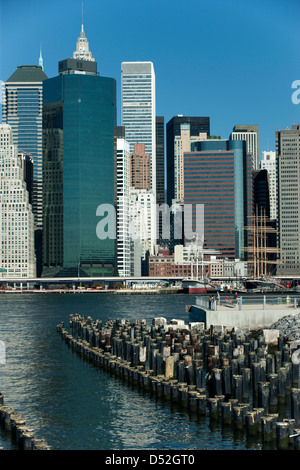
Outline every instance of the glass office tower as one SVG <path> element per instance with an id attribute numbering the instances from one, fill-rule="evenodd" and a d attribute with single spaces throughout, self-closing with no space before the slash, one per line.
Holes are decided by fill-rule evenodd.
<path id="1" fill-rule="evenodd" d="M 44 183 L 43 193 L 45 234 L 44 239 L 44 265 L 43 276 L 57 275 L 69 277 L 97 277 L 114 275 L 116 266 L 115 259 L 115 237 L 99 238 L 95 230 L 102 217 L 97 216 L 97 208 L 103 204 L 115 205 L 114 186 L 115 182 L 114 141 L 114 130 L 116 126 L 116 81 L 112 78 L 98 76 L 96 62 L 76 59 L 67 59 L 59 63 L 59 76 L 44 81 L 43 129 L 44 139 L 43 167 Z"/>

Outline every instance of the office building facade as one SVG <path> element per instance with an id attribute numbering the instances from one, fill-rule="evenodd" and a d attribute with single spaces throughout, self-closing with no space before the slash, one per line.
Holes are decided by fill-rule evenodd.
<path id="1" fill-rule="evenodd" d="M 270 218 L 275 220 L 277 217 L 277 183 L 276 160 L 276 152 L 270 151 L 262 151 L 262 158 L 260 162 L 260 170 L 267 170 L 269 178 L 269 182 L 270 204 Z"/>
<path id="2" fill-rule="evenodd" d="M 13 143 L 13 137 L 11 125 L 1 123 L 0 128 L 0 278 L 24 280 L 30 278 L 35 278 L 36 274 L 36 265 L 34 239 L 34 218 L 31 205 L 29 202 L 29 196 L 24 179 L 23 167 L 23 161 L 18 155 L 18 149 Z"/>
<path id="3" fill-rule="evenodd" d="M 164 116 L 157 116 L 156 119 L 156 196 L 157 204 L 163 204 L 165 201 L 165 139 Z"/>
<path id="4" fill-rule="evenodd" d="M 116 232 L 117 238 L 117 263 L 118 275 L 123 277 L 130 276 L 131 272 L 130 245 L 129 218 L 129 204 L 130 162 L 129 145 L 125 138 L 125 128 L 118 126 L 115 131 L 116 149 L 117 154 L 116 158 L 117 190 Z"/>
<path id="5" fill-rule="evenodd" d="M 181 186 L 180 171 L 183 175 L 183 152 L 178 149 L 177 141 L 181 138 L 183 132 L 189 132 L 189 138 L 199 137 L 199 134 L 204 133 L 208 136 L 210 136 L 210 117 L 192 117 L 179 115 L 172 118 L 166 125 L 166 161 L 167 181 L 166 202 L 171 207 L 173 201 L 179 194 L 181 197 L 180 188 Z M 188 139 L 185 138 L 182 140 L 186 141 Z M 189 152 L 190 148 L 185 149 Z"/>
<path id="6" fill-rule="evenodd" d="M 235 125 L 231 134 L 230 139 L 235 140 L 245 140 L 247 144 L 247 151 L 253 155 L 253 169 L 258 171 L 259 167 L 259 125 Z"/>
<path id="7" fill-rule="evenodd" d="M 278 200 L 278 207 L 277 211 L 278 217 L 278 246 L 280 249 L 280 264 L 278 264 L 277 274 L 284 275 L 290 275 L 299 274 L 300 264 L 300 164 L 300 125 L 292 125 L 292 129 L 279 130 L 275 132 L 277 174 Z"/>
<path id="8" fill-rule="evenodd" d="M 145 153 L 145 144 L 136 143 L 134 146 L 134 150 L 130 157 L 130 186 L 139 189 L 144 189 L 151 190 L 151 167 L 150 154 Z"/>
<path id="9" fill-rule="evenodd" d="M 59 63 L 59 76 L 44 81 L 43 88 L 44 101 L 43 112 L 44 151 L 43 160 L 44 187 L 43 191 L 44 213 L 44 265 L 43 276 L 59 274 L 66 277 L 83 276 L 105 276 L 114 275 L 116 271 L 116 234 L 110 232 L 105 234 L 103 226 L 105 220 L 106 208 L 110 208 L 110 217 L 114 217 L 113 210 L 115 206 L 115 147 L 114 132 L 116 125 L 116 81 L 112 78 L 99 76 L 97 72 L 97 63 L 93 61 L 74 59 L 68 59 Z M 110 220 L 110 228 L 115 227 L 114 221 Z"/>
<path id="10" fill-rule="evenodd" d="M 41 66 L 29 65 L 24 65 L 18 67 L 3 85 L 2 108 L 2 122 L 10 125 L 12 129 L 13 141 L 19 152 L 24 152 L 32 155 L 33 161 L 33 182 L 32 205 L 34 216 L 36 229 L 42 229 L 42 223 L 43 219 L 42 212 L 42 116 L 43 94 L 43 82 L 47 77 Z"/>
<path id="11" fill-rule="evenodd" d="M 251 242 L 251 234 L 244 229 L 251 224 L 253 213 L 253 188 L 252 165 L 252 155 L 247 153 L 245 141 L 217 140 L 208 140 L 192 144 L 192 152 L 184 153 L 184 181 L 185 205 L 191 205 L 194 209 L 188 213 L 185 208 L 185 221 L 184 234 L 193 234 L 197 229 L 196 213 L 195 209 L 197 204 L 204 205 L 204 249 L 215 250 L 218 257 L 245 260 L 247 256 L 246 249 Z"/>
<path id="12" fill-rule="evenodd" d="M 130 146 L 130 153 L 134 152 L 134 144 L 140 143 L 145 145 L 145 152 L 150 155 L 151 163 L 151 188 L 155 195 L 156 187 L 156 111 L 155 88 L 155 76 L 154 67 L 152 62 L 123 62 L 121 66 L 121 120 L 122 124 L 125 128 L 125 136 Z"/>

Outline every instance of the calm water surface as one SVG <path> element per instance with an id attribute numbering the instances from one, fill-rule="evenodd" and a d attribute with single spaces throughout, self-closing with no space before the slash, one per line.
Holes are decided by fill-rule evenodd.
<path id="1" fill-rule="evenodd" d="M 146 319 L 149 325 L 155 316 L 162 316 L 170 320 L 174 317 L 188 321 L 185 305 L 195 303 L 195 297 L 190 295 L 117 295 L 104 293 L 58 294 L 10 294 L 0 294 L 0 340 L 4 341 L 6 348 L 6 364 L 0 366 L 0 390 L 4 395 L 5 403 L 11 406 L 25 418 L 27 425 L 33 428 L 36 437 L 45 439 L 53 450 L 121 450 L 134 449 L 167 450 L 260 449 L 260 444 L 248 440 L 245 434 L 235 435 L 219 426 L 211 427 L 209 417 L 198 418 L 152 398 L 125 384 L 88 363 L 69 349 L 56 331 L 57 324 L 62 320 L 69 329 L 69 315 L 76 313 L 105 321 L 109 318 Z M 0 446 L 6 449 L 13 449 L 13 445 L 0 432 Z"/>

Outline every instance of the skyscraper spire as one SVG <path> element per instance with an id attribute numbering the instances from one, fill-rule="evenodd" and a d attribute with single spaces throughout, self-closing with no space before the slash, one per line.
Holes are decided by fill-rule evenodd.
<path id="1" fill-rule="evenodd" d="M 84 32 L 83 23 L 83 1 L 82 3 L 82 26 L 81 31 Z"/>
<path id="2" fill-rule="evenodd" d="M 82 23 L 80 35 L 78 38 L 76 46 L 76 51 L 73 52 L 73 57 L 74 59 L 78 59 L 90 61 L 95 61 L 95 60 L 92 54 L 89 49 L 89 44 L 86 37 L 84 30 L 83 21 L 83 2 L 82 4 Z"/>
<path id="3" fill-rule="evenodd" d="M 43 67 L 42 68 L 42 70 L 44 70 L 43 65 L 43 63 L 42 50 L 40 45 L 40 51 L 39 62 L 39 66 Z"/>

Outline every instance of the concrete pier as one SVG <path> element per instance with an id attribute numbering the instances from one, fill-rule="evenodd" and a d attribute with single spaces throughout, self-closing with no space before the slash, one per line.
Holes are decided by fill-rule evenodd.
<path id="1" fill-rule="evenodd" d="M 271 346 L 263 332 L 246 329 L 211 326 L 208 330 L 198 323 L 186 325 L 180 320 L 168 323 L 162 316 L 154 320 L 151 325 L 147 327 L 145 320 L 133 322 L 107 319 L 106 323 L 77 315 L 70 315 L 70 335 L 62 323 L 57 326 L 57 331 L 71 348 L 91 361 L 106 372 L 117 377 L 126 384 L 167 403 L 175 404 L 192 415 L 208 416 L 211 421 L 219 421 L 223 425 L 246 433 L 247 436 L 257 436 L 263 446 L 269 443 L 283 449 L 286 443 L 285 430 L 289 429 L 288 444 L 291 448 L 291 441 L 298 445 L 295 429 L 299 429 L 300 409 L 300 388 L 294 387 L 291 346 L 280 337 Z M 279 419 L 288 400 L 290 404 L 289 422 Z"/>

